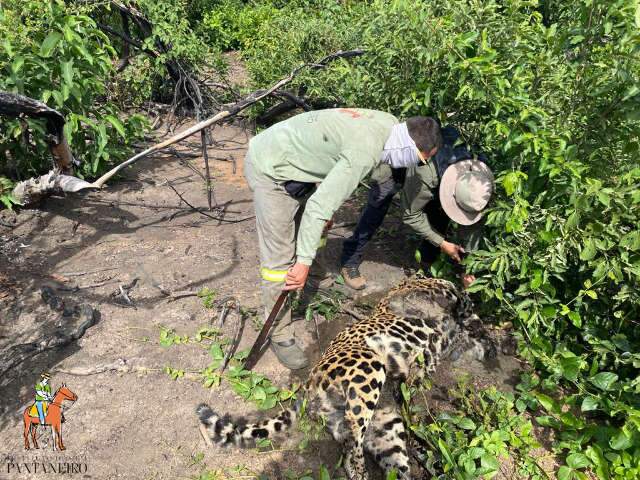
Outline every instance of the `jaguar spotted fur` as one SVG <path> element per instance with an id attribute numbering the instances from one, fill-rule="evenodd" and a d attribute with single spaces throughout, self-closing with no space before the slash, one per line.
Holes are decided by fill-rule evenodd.
<path id="1" fill-rule="evenodd" d="M 371 316 L 350 326 L 337 335 L 313 369 L 296 405 L 274 417 L 258 423 L 247 425 L 216 413 L 206 404 L 199 405 L 196 412 L 209 437 L 219 445 L 250 446 L 257 439 L 269 437 L 290 427 L 299 415 L 302 397 L 306 399 L 306 411 L 311 417 L 322 418 L 333 438 L 345 446 L 344 466 L 349 480 L 366 480 L 368 476 L 365 468 L 364 451 L 368 451 L 385 471 L 396 470 L 399 479 L 411 479 L 404 424 L 395 405 L 385 406 L 380 402 L 385 384 L 394 393 L 399 391 L 399 384 L 406 380 L 420 355 L 424 361 L 422 368 L 412 370 L 418 376 L 432 373 L 440 360 L 470 351 L 475 358 L 482 359 L 495 355 L 495 348 L 486 335 L 478 317 L 473 314 L 469 297 L 450 282 L 439 279 L 412 277 L 391 290 L 379 303 Z"/>

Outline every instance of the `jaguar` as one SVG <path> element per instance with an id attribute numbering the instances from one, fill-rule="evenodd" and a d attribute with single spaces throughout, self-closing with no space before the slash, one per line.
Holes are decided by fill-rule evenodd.
<path id="1" fill-rule="evenodd" d="M 259 439 L 270 438 L 292 426 L 303 410 L 311 417 L 322 421 L 335 440 L 344 446 L 344 467 L 349 480 L 368 480 L 364 452 L 368 452 L 387 473 L 394 471 L 401 480 L 411 479 L 405 427 L 398 410 L 398 404 L 401 400 L 400 385 L 411 375 L 412 380 L 434 372 L 439 362 L 445 359 L 454 360 L 463 354 L 482 360 L 495 357 L 496 349 L 481 321 L 473 312 L 469 296 L 447 280 L 413 276 L 390 290 L 374 309 L 372 315 L 344 329 L 331 342 L 319 361 L 313 368 L 294 405 L 274 417 L 252 424 L 217 413 L 204 403 L 196 408 L 203 432 L 214 443 L 220 446 L 250 447 Z M 383 391 L 391 394 L 395 401 L 382 402 Z"/>

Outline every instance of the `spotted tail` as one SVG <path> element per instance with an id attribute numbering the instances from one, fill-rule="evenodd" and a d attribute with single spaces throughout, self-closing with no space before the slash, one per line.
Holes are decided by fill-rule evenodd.
<path id="1" fill-rule="evenodd" d="M 196 408 L 196 413 L 208 436 L 214 443 L 220 446 L 226 446 L 233 445 L 239 447 L 249 447 L 254 445 L 256 440 L 273 437 L 276 433 L 286 431 L 297 420 L 297 412 L 295 408 L 291 408 L 287 409 L 276 416 L 253 424 L 246 424 L 243 419 L 238 419 L 234 421 L 229 415 L 220 416 L 215 412 L 206 404 L 201 404 Z"/>

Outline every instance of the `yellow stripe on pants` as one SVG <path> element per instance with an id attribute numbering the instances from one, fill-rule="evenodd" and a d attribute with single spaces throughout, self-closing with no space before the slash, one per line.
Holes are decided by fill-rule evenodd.
<path id="1" fill-rule="evenodd" d="M 285 281 L 287 270 L 274 270 L 265 268 L 261 268 L 261 275 L 264 280 L 272 282 L 276 282 L 280 283 Z"/>

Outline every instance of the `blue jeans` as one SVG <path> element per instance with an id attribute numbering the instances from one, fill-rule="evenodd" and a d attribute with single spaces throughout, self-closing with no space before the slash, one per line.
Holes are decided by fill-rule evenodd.
<path id="1" fill-rule="evenodd" d="M 382 223 L 392 202 L 393 197 L 398 190 L 400 186 L 395 180 L 391 179 L 380 184 L 374 184 L 370 189 L 367 203 L 363 210 L 353 234 L 350 238 L 344 241 L 341 259 L 341 266 L 356 268 L 361 264 L 364 252 L 366 246 Z M 425 212 L 428 216 L 430 222 L 435 229 L 441 232 L 446 232 L 449 224 L 449 219 L 441 208 L 439 198 L 436 197 L 424 207 Z M 423 265 L 429 265 L 435 261 L 440 253 L 440 249 L 424 239 L 418 247 L 421 253 Z"/>
<path id="2" fill-rule="evenodd" d="M 44 412 L 43 401 L 36 401 L 35 404 L 37 409 L 40 422 L 43 426 L 45 423 L 45 417 Z"/>
<path id="3" fill-rule="evenodd" d="M 382 223 L 389 209 L 394 195 L 397 191 L 398 187 L 393 178 L 379 184 L 373 184 L 369 191 L 368 200 L 352 236 L 343 242 L 343 250 L 341 258 L 341 265 L 344 267 L 353 267 L 357 268 L 361 263 L 366 245 L 371 239 Z"/>

